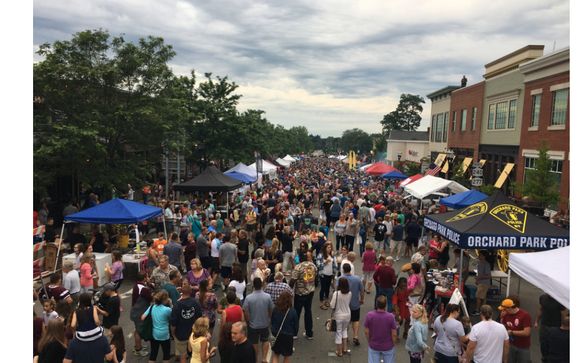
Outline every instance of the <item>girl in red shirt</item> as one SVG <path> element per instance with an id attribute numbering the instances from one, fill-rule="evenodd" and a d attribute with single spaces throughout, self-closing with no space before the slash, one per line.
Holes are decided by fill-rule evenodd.
<path id="1" fill-rule="evenodd" d="M 396 286 L 395 291 L 392 298 L 392 305 L 394 309 L 396 319 L 399 325 L 399 326 L 404 326 L 403 340 L 407 338 L 407 334 L 409 329 L 410 317 L 408 303 L 407 278 L 400 278 Z"/>

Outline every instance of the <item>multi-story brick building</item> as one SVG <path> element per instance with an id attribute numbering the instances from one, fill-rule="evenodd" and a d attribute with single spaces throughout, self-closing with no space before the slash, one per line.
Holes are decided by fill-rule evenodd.
<path id="1" fill-rule="evenodd" d="M 560 209 L 569 210 L 570 167 L 569 160 L 570 128 L 569 83 L 570 78 L 569 47 L 533 60 L 521 65 L 520 70 L 524 78 L 522 128 L 521 126 L 520 149 L 518 154 L 517 177 L 518 182 L 525 183 L 526 170 L 534 168 L 540 146 L 544 143 L 548 150 L 548 155 L 552 161 L 551 167 L 560 184 Z"/>
<path id="2" fill-rule="evenodd" d="M 479 82 L 479 83 L 453 91 L 451 99 L 450 111 L 452 122 L 449 130 L 448 143 L 448 148 L 454 152 L 459 158 L 468 157 L 478 160 L 482 118 L 482 114 L 485 86 L 485 82 Z"/>
<path id="3" fill-rule="evenodd" d="M 485 65 L 485 72 L 484 77 L 485 81 L 479 152 L 479 158 L 486 160 L 484 167 L 484 182 L 493 184 L 507 163 L 515 164 L 518 158 L 518 154 L 521 134 L 521 124 L 524 96 L 523 91 L 524 77 L 519 68 L 520 65 L 543 55 L 543 45 L 529 45 Z M 509 174 L 509 179 L 512 183 L 517 178 L 515 170 Z M 462 118 L 457 115 L 456 123 L 463 123 Z M 506 188 L 509 183 L 503 184 Z"/>

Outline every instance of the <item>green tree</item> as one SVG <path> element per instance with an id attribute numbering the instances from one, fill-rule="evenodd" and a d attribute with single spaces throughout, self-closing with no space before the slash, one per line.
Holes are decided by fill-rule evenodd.
<path id="1" fill-rule="evenodd" d="M 421 118 L 421 113 L 423 110 L 422 104 L 425 103 L 424 98 L 419 95 L 415 95 L 402 93 L 400 97 L 399 104 L 395 110 L 385 115 L 381 121 L 381 124 L 383 128 L 383 132 L 388 135 L 391 130 L 398 130 L 415 131 L 420 126 Z"/>
<path id="2" fill-rule="evenodd" d="M 523 187 L 523 192 L 524 196 L 528 197 L 533 201 L 540 204 L 541 208 L 551 207 L 555 207 L 559 200 L 560 195 L 559 190 L 559 183 L 556 176 L 551 171 L 551 165 L 552 161 L 550 160 L 547 152 L 548 148 L 546 144 L 542 144 L 538 151 L 539 155 L 537 159 L 535 159 L 535 169 L 526 169 L 525 180 Z"/>
<path id="3" fill-rule="evenodd" d="M 372 148 L 372 139 L 370 135 L 364 131 L 355 127 L 354 129 L 345 130 L 342 135 L 341 141 L 342 147 L 346 152 L 352 150 L 358 153 L 368 153 Z"/>
<path id="4" fill-rule="evenodd" d="M 76 182 L 109 191 L 111 185 L 136 184 L 151 177 L 152 163 L 147 161 L 145 154 L 159 154 L 159 137 L 173 127 L 173 119 L 166 115 L 167 105 L 158 95 L 175 79 L 167 64 L 175 54 L 171 46 L 165 45 L 162 38 L 149 37 L 140 39 L 138 44 L 128 43 L 121 37 L 111 38 L 107 32 L 102 30 L 88 30 L 74 34 L 71 40 L 40 45 L 38 53 L 45 59 L 34 65 L 34 94 L 37 99 L 42 100 L 34 110 L 34 187 L 38 190 L 45 190 L 55 183 L 57 176 L 71 176 Z"/>

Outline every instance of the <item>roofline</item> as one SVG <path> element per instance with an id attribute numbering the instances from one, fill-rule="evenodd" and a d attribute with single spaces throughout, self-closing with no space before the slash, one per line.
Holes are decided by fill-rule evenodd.
<path id="1" fill-rule="evenodd" d="M 440 95 L 447 94 L 445 93 L 450 93 L 459 88 L 462 88 L 459 86 L 453 86 L 449 85 L 445 87 L 426 95 L 427 98 L 431 99 Z"/>
<path id="2" fill-rule="evenodd" d="M 508 59 L 512 57 L 517 54 L 521 53 L 528 50 L 544 50 L 544 45 L 528 45 L 524 47 L 519 49 L 489 63 L 484 66 L 486 68 L 492 66 Z"/>

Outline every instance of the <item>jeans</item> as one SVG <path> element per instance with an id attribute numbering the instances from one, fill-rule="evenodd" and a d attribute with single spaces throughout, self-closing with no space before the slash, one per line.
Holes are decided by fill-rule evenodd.
<path id="1" fill-rule="evenodd" d="M 393 307 L 392 306 L 392 297 L 394 293 L 394 289 L 392 288 L 385 288 L 377 287 L 377 294 L 375 298 L 375 310 L 376 308 L 376 302 L 377 298 L 381 295 L 385 296 L 387 301 L 387 310 L 388 312 L 392 312 Z"/>
<path id="2" fill-rule="evenodd" d="M 365 245 L 367 240 L 367 234 L 365 233 L 363 234 L 361 234 L 361 242 L 359 246 L 360 257 L 361 255 L 361 258 L 363 254 L 365 249 Z M 348 251 L 352 251 L 352 248 L 351 250 Z"/>
<path id="3" fill-rule="evenodd" d="M 304 308 L 304 321 L 306 333 L 307 337 L 312 337 L 313 335 L 312 305 L 312 303 L 314 292 L 312 292 L 306 295 L 295 295 L 294 300 L 294 307 L 298 316 L 298 321 L 300 320 L 300 316 L 303 308 Z"/>
<path id="4" fill-rule="evenodd" d="M 514 346 L 514 345 L 510 344 L 508 359 L 508 363 L 531 363 L 530 349 L 521 349 Z"/>
<path id="5" fill-rule="evenodd" d="M 349 251 L 353 251 L 355 239 L 355 236 L 346 235 L 345 238 L 346 242 L 345 242 Z"/>
<path id="6" fill-rule="evenodd" d="M 385 351 L 381 351 L 375 350 L 369 347 L 368 350 L 368 363 L 380 363 L 381 361 L 381 355 L 383 358 L 384 363 L 394 363 L 395 361 L 395 348 L 390 349 L 392 350 Z"/>
<path id="7" fill-rule="evenodd" d="M 160 345 L 161 346 L 163 353 L 163 360 L 169 360 L 171 356 L 170 351 L 170 347 L 171 343 L 170 339 L 163 341 L 159 341 L 154 339 L 150 341 L 151 345 L 151 348 L 149 358 L 150 361 L 156 361 L 159 349 Z"/>
<path id="8" fill-rule="evenodd" d="M 320 277 L 321 286 L 319 296 L 320 302 L 322 302 L 327 299 L 329 299 L 329 296 L 330 288 L 333 276 L 332 275 L 328 276 L 321 274 Z"/>
<path id="9" fill-rule="evenodd" d="M 335 237 L 336 239 L 336 250 L 339 251 L 342 246 L 345 245 L 345 236 L 336 235 Z"/>

